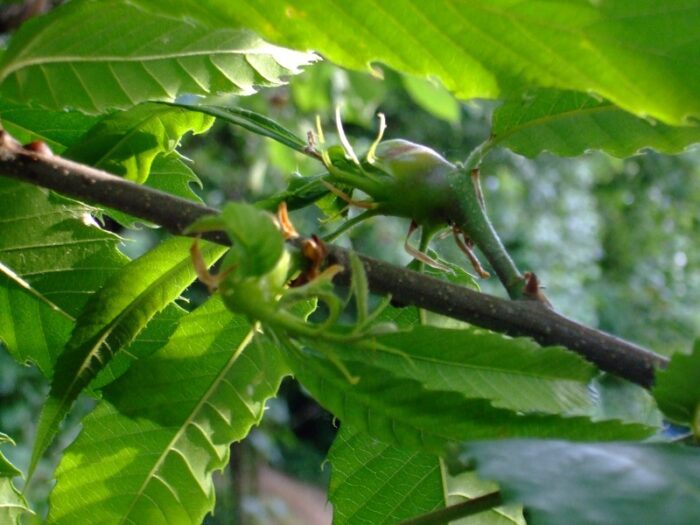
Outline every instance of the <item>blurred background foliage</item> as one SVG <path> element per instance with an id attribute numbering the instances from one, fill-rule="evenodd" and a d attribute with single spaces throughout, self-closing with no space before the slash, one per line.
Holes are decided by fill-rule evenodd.
<path id="1" fill-rule="evenodd" d="M 676 157 L 643 152 L 631 158 L 618 159 L 594 152 L 570 160 L 545 154 L 530 160 L 502 150 L 491 153 L 482 167 L 482 180 L 491 219 L 521 269 L 535 271 L 547 288 L 546 293 L 558 310 L 573 318 L 648 347 L 663 355 L 689 350 L 700 326 L 700 236 L 698 204 L 700 195 L 700 150 L 696 147 Z M 262 113 L 305 136 L 320 115 L 329 142 L 334 142 L 334 106 L 341 105 L 345 130 L 358 153 L 362 153 L 377 134 L 376 112 L 384 112 L 389 126 L 385 138 L 402 138 L 431 146 L 452 161 L 464 160 L 472 149 L 488 136 L 493 103 L 460 104 L 438 84 L 377 68 L 370 74 L 346 71 L 322 62 L 292 80 L 290 85 L 248 97 L 217 99 L 215 103 L 240 106 Z M 290 380 L 284 383 L 280 397 L 271 403 L 264 421 L 245 443 L 233 447 L 231 471 L 218 477 L 217 513 L 207 523 L 252 523 L 310 523 L 310 517 L 295 517 L 284 497 L 263 499 L 257 487 L 271 476 L 263 464 L 311 485 L 322 500 L 329 473 L 321 464 L 335 433 L 332 419 Z M 225 200 L 258 200 L 286 187 L 291 178 L 320 173 L 320 164 L 280 145 L 224 123 L 217 123 L 208 134 L 187 139 L 181 151 L 202 181 L 201 195 L 209 205 L 220 206 Z M 0 351 L 0 428 L 21 443 L 30 444 L 34 426 L 46 385 L 35 370 L 14 364 L 5 351 Z M 410 261 L 403 248 L 408 222 L 379 216 L 357 227 L 337 242 L 400 265 Z M 298 230 L 305 234 L 330 232 L 340 222 L 324 222 L 324 214 L 315 206 L 292 214 Z M 147 228 L 120 232 L 125 238 L 123 251 L 133 257 L 155 245 L 162 232 Z M 472 270 L 448 237 L 434 245 L 441 256 Z M 46 502 L 52 466 L 49 459 L 38 474 L 45 482 L 35 484 L 33 499 Z M 5 452 L 20 466 L 26 465 L 29 451 L 19 447 Z M 192 308 L 207 295 L 197 286 L 187 294 Z M 481 282 L 482 290 L 504 296 L 495 279 Z M 78 431 L 67 431 L 64 444 Z M 72 421 L 79 421 L 80 411 L 74 411 Z"/>

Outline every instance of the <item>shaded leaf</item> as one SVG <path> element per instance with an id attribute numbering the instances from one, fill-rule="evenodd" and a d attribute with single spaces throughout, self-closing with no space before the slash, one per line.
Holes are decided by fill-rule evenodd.
<path id="1" fill-rule="evenodd" d="M 327 456 L 332 468 L 329 497 L 334 509 L 334 525 L 353 524 L 391 524 L 444 507 L 444 499 L 439 459 L 434 455 L 413 451 L 409 451 L 384 443 L 343 423 Z"/>
<path id="2" fill-rule="evenodd" d="M 0 63 L 0 92 L 9 98 L 36 103 L 51 109 L 75 108 L 88 113 L 100 113 L 112 108 L 126 109 L 146 100 L 173 100 L 180 94 L 238 93 L 247 94 L 254 92 L 255 86 L 279 85 L 282 76 L 298 72 L 300 67 L 317 59 L 313 55 L 292 51 L 267 44 L 246 30 L 217 27 L 175 14 L 181 2 L 171 2 L 166 11 L 160 3 L 107 0 L 80 0 L 65 4 L 44 16 L 30 20 L 16 32 Z"/>
<path id="3" fill-rule="evenodd" d="M 692 425 L 695 434 L 700 436 L 700 380 L 700 342 L 696 342 L 693 352 L 689 355 L 678 353 L 674 354 L 667 369 L 658 371 L 656 375 L 656 383 L 652 392 L 660 408 L 669 419 L 679 423 Z"/>
<path id="4" fill-rule="evenodd" d="M 67 147 L 74 143 L 89 129 L 98 121 L 97 117 L 85 115 L 76 111 L 49 111 L 43 108 L 19 104 L 3 98 L 0 101 L 0 120 L 2 127 L 21 143 L 25 144 L 35 140 L 42 140 L 57 154 L 61 154 Z"/>
<path id="5" fill-rule="evenodd" d="M 382 62 L 403 73 L 424 77 L 435 76 L 460 98 L 499 98 L 534 87 L 550 87 L 598 94 L 631 113 L 651 116 L 670 124 L 686 124 L 690 117 L 700 117 L 700 71 L 688 58 L 697 55 L 700 44 L 696 29 L 700 23 L 700 5 L 694 0 L 659 2 L 655 0 L 620 0 L 613 2 L 542 2 L 503 0 L 483 0 L 471 2 L 402 0 L 390 4 L 376 0 L 313 0 L 292 4 L 285 0 L 248 0 L 233 4 L 224 0 L 207 0 L 200 3 L 236 24 L 254 29 L 271 41 L 297 49 L 314 49 L 341 66 L 365 70 L 370 63 Z"/>
<path id="6" fill-rule="evenodd" d="M 443 468 L 444 483 L 446 489 L 448 506 L 456 505 L 493 492 L 500 488 L 494 483 L 484 481 L 473 472 L 467 471 L 452 476 Z M 511 504 L 494 508 L 474 515 L 451 522 L 452 525 L 527 525 L 523 515 L 522 505 Z"/>
<path id="7" fill-rule="evenodd" d="M 386 369 L 373 366 L 365 355 L 348 355 L 346 346 L 326 350 L 342 361 L 349 374 L 358 379 L 357 384 L 350 384 L 346 375 L 329 359 L 310 350 L 290 352 L 290 362 L 297 378 L 323 406 L 344 422 L 384 442 L 413 450 L 441 453 L 446 443 L 471 439 L 522 437 L 564 437 L 570 439 L 635 439 L 648 436 L 652 430 L 641 425 L 627 425 L 612 421 L 595 422 L 583 417 L 561 417 L 550 415 L 522 415 L 512 411 L 495 407 L 488 401 L 481 399 L 467 399 L 458 392 L 443 390 L 428 390 L 420 382 L 399 376 Z"/>
<path id="8" fill-rule="evenodd" d="M 91 216 L 91 208 L 55 198 L 45 190 L 6 178 L 0 178 L 0 261 L 15 272 L 35 290 L 72 317 L 77 317 L 91 294 L 102 285 L 107 278 L 125 263 L 126 259 L 116 248 L 118 237 L 101 229 Z M 30 360 L 36 363 L 45 375 L 50 376 L 56 358 L 67 340 L 71 324 L 9 281 L 0 279 L 0 300 L 3 306 L 0 310 L 0 336 L 13 356 L 20 361 Z"/>
<path id="9" fill-rule="evenodd" d="M 96 124 L 77 142 L 67 149 L 64 155 L 78 162 L 96 167 L 139 183 L 144 183 L 148 178 L 152 164 L 157 155 L 170 153 L 176 149 L 182 137 L 187 133 L 199 134 L 207 131 L 213 123 L 214 119 L 202 113 L 156 103 L 143 103 L 127 111 L 115 113 L 106 117 Z"/>
<path id="10" fill-rule="evenodd" d="M 259 339 L 248 322 L 231 314 L 215 296 L 184 318 L 166 346 L 150 356 L 135 363 L 123 377 L 105 390 L 105 400 L 83 420 L 83 431 L 66 452 L 57 471 L 57 484 L 51 496 L 50 524 L 100 522 L 164 524 L 181 523 L 199 524 L 214 505 L 213 472 L 227 465 L 230 442 L 242 439 L 262 417 L 266 400 L 275 394 L 287 369 L 277 350 Z"/>
<path id="11" fill-rule="evenodd" d="M 534 157 L 545 151 L 564 156 L 578 156 L 589 150 L 601 150 L 619 157 L 626 157 L 634 154 L 645 148 L 651 148 L 664 153 L 679 153 L 691 144 L 700 142 L 700 126 L 677 127 L 644 119 L 624 111 L 608 101 L 600 100 L 583 93 L 552 90 L 539 90 L 530 95 L 507 101 L 494 112 L 491 144 L 506 147 L 525 156 Z"/>
<path id="12" fill-rule="evenodd" d="M 449 329 L 415 325 L 411 330 L 376 337 L 376 345 L 363 355 L 375 367 L 385 368 L 396 375 L 419 380 L 427 389 L 460 392 L 464 397 L 490 399 L 495 406 L 533 412 L 589 414 L 593 408 L 587 386 L 595 371 L 594 367 L 575 354 L 560 347 L 541 347 L 528 338 L 512 338 L 477 328 Z"/>
<path id="13" fill-rule="evenodd" d="M 180 294 L 196 277 L 189 253 L 191 239 L 175 237 L 165 241 L 138 259 L 131 262 L 115 275 L 94 295 L 79 318 L 65 350 L 58 359 L 49 395 L 40 415 L 32 457 L 31 470 L 56 435 L 60 424 L 80 393 L 124 346 L 130 343 L 145 326 L 153 316 L 177 298 Z M 226 248 L 208 242 L 202 249 L 202 254 L 207 264 L 211 264 L 222 255 Z"/>
<path id="14" fill-rule="evenodd" d="M 259 135 L 272 139 L 294 150 L 305 153 L 307 142 L 288 129 L 267 117 L 247 109 L 203 104 L 168 103 L 168 106 L 178 107 L 203 113 L 215 117 Z"/>
<path id="15" fill-rule="evenodd" d="M 622 524 L 684 524 L 697 523 L 700 519 L 700 454 L 696 448 L 665 444 L 593 444 L 535 440 L 510 440 L 498 442 L 469 443 L 464 445 L 464 455 L 473 458 L 480 476 L 498 481 L 506 501 L 525 504 L 529 525 L 599 525 Z"/>
<path id="16" fill-rule="evenodd" d="M 160 155 L 155 158 L 151 166 L 149 175 L 144 185 L 156 189 L 200 203 L 204 203 L 197 193 L 193 190 L 192 185 L 201 187 L 201 181 L 184 161 L 174 153 L 166 156 Z M 128 228 L 136 228 L 140 224 L 156 227 L 154 224 L 110 208 L 104 208 L 106 213 L 121 224 Z"/>

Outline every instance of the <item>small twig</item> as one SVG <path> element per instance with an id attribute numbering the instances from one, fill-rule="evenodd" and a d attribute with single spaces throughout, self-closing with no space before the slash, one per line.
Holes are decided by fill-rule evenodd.
<path id="1" fill-rule="evenodd" d="M 499 506 L 503 504 L 501 492 L 497 491 L 476 498 L 429 513 L 407 520 L 400 522 L 399 525 L 438 525 L 448 523 L 455 520 L 483 512 Z"/>
<path id="2" fill-rule="evenodd" d="M 395 302 L 405 305 L 412 305 L 512 336 L 530 336 L 542 345 L 562 345 L 578 353 L 604 370 L 648 388 L 653 384 L 655 369 L 666 366 L 668 360 L 634 344 L 585 326 L 558 314 L 536 301 L 517 301 L 500 299 L 361 255 L 370 289 L 373 293 L 392 296 Z M 44 187 L 74 198 L 112 208 L 162 226 L 173 234 L 182 235 L 187 226 L 204 215 L 217 214 L 217 210 L 114 176 L 102 171 L 49 154 L 26 150 L 6 133 L 0 130 L 0 174 Z M 349 251 L 329 244 L 329 263 L 350 268 Z M 221 244 L 230 244 L 224 233 L 213 232 L 203 237 Z M 346 271 L 336 277 L 336 281 L 348 283 L 351 275 Z M 303 238 L 289 242 L 300 243 Z"/>

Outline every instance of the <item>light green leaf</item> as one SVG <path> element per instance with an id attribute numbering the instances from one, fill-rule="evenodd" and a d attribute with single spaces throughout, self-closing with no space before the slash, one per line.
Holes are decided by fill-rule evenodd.
<path id="1" fill-rule="evenodd" d="M 541 347 L 528 338 L 511 338 L 478 328 L 450 329 L 425 326 L 415 326 L 409 330 L 377 337 L 375 346 L 363 355 L 373 366 L 383 368 L 399 376 L 417 380 L 430 390 L 441 390 L 458 392 L 468 398 L 490 399 L 494 406 L 528 412 L 536 411 L 549 413 L 590 414 L 593 408 L 587 386 L 595 371 L 594 367 L 575 354 L 560 347 Z"/>
<path id="2" fill-rule="evenodd" d="M 292 51 L 267 44 L 247 30 L 218 27 L 176 14 L 182 2 L 170 2 L 165 10 L 162 3 L 109 0 L 77 0 L 63 5 L 42 17 L 36 18 L 23 25 L 14 36 L 0 63 L 0 92 L 9 98 L 38 104 L 51 109 L 73 108 L 89 113 L 102 113 L 111 108 L 126 109 L 146 100 L 173 100 L 180 94 L 240 93 L 247 94 L 254 92 L 255 87 L 282 84 L 282 76 L 299 72 L 299 68 L 315 60 L 314 55 Z"/>
<path id="3" fill-rule="evenodd" d="M 625 110 L 640 116 L 649 115 L 670 124 L 681 125 L 700 116 L 700 68 L 694 67 L 693 59 L 700 50 L 696 29 L 700 24 L 700 4 L 695 0 L 660 2 L 656 0 L 620 0 L 613 2 L 592 2 L 585 0 L 562 2 L 497 0 L 453 1 L 400 0 L 389 3 L 376 0 L 309 0 L 291 3 L 287 0 L 249 0 L 233 3 L 222 0 L 198 1 L 234 24 L 251 28 L 278 44 L 298 49 L 314 49 L 341 66 L 365 70 L 370 63 L 382 62 L 403 73 L 425 77 L 436 77 L 460 99 L 499 98 L 535 87 L 547 87 L 598 94 Z"/>
<path id="4" fill-rule="evenodd" d="M 57 484 L 51 496 L 50 524 L 101 523 L 199 524 L 214 504 L 213 471 L 222 469 L 227 464 L 229 443 L 242 439 L 262 417 L 266 400 L 275 394 L 282 379 L 288 372 L 278 351 L 257 337 L 253 328 L 243 318 L 234 316 L 215 297 L 184 318 L 167 345 L 152 355 L 135 363 L 124 376 L 105 390 L 105 400 L 83 420 L 83 431 L 66 452 L 57 471 Z"/>
<path id="5" fill-rule="evenodd" d="M 464 444 L 464 455 L 475 459 L 477 470 L 482 477 L 498 481 L 506 501 L 522 503 L 526 507 L 529 525 L 587 525 L 634 524 L 685 524 L 698 523 L 700 519 L 700 454 L 697 448 L 665 444 L 579 444 L 559 441 L 525 440 L 500 441 Z"/>
<path id="6" fill-rule="evenodd" d="M 246 109 L 234 107 L 227 107 L 203 104 L 197 104 L 171 103 L 166 105 L 197 111 L 223 120 L 229 123 L 243 128 L 251 132 L 274 140 L 294 150 L 304 153 L 307 146 L 307 142 L 299 137 L 293 132 L 269 118 L 265 116 Z"/>
<path id="7" fill-rule="evenodd" d="M 189 252 L 191 239 L 175 237 L 165 241 L 138 259 L 131 262 L 111 278 L 90 300 L 78 321 L 64 352 L 59 357 L 48 398 L 40 415 L 32 458 L 31 473 L 36 463 L 56 435 L 60 424 L 80 393 L 124 346 L 130 343 L 146 325 L 153 316 L 177 298 L 180 294 L 196 278 Z M 227 248 L 208 243 L 202 247 L 202 255 L 207 264 L 213 264 Z"/>
<path id="8" fill-rule="evenodd" d="M 28 506 L 27 502 L 21 492 L 12 484 L 12 479 L 23 474 L 0 452 L 0 523 L 11 525 L 20 525 L 23 514 L 35 514 Z M 14 441 L 4 433 L 0 432 L 0 445 L 7 444 L 15 445 Z"/>
<path id="9" fill-rule="evenodd" d="M 452 476 L 443 467 L 443 474 L 448 506 L 457 505 L 473 499 L 497 491 L 498 487 L 495 483 L 484 481 L 473 472 L 467 471 Z M 522 505 L 511 504 L 505 506 L 493 508 L 469 517 L 450 522 L 453 525 L 527 525 L 523 515 Z"/>
<path id="10" fill-rule="evenodd" d="M 355 384 L 350 384 L 345 373 L 330 359 L 310 350 L 289 352 L 290 362 L 297 378 L 321 404 L 344 422 L 384 442 L 409 449 L 440 453 L 447 443 L 461 440 L 518 437 L 558 437 L 581 440 L 637 439 L 648 436 L 652 430 L 641 425 L 627 425 L 611 421 L 595 422 L 583 417 L 564 417 L 534 414 L 524 415 L 494 406 L 484 399 L 468 399 L 456 391 L 428 390 L 418 381 L 402 377 L 387 369 L 374 366 L 371 357 L 349 352 L 348 346 L 325 349 L 334 355 L 334 360 L 341 359 L 349 374 L 360 380 Z"/>
<path id="11" fill-rule="evenodd" d="M 586 94 L 568 91 L 539 90 L 527 96 L 509 100 L 494 112 L 491 142 L 492 146 L 502 146 L 529 157 L 534 157 L 545 151 L 564 156 L 578 156 L 589 150 L 601 150 L 618 157 L 626 157 L 634 154 L 645 148 L 651 148 L 664 153 L 679 153 L 691 144 L 700 142 L 700 126 L 677 127 L 640 118 L 622 110 L 610 102 L 594 98 Z"/>
<path id="12" fill-rule="evenodd" d="M 668 418 L 679 423 L 692 425 L 695 436 L 700 436 L 700 380 L 700 342 L 696 342 L 693 352 L 689 355 L 678 353 L 672 356 L 671 361 L 667 369 L 657 371 L 656 382 L 652 392 L 660 408 Z"/>
<path id="13" fill-rule="evenodd" d="M 334 525 L 353 524 L 391 524 L 444 507 L 441 471 L 437 456 L 420 452 L 409 451 L 379 441 L 343 423 L 328 454 L 332 469 L 329 498 L 334 510 Z"/>
<path id="14" fill-rule="evenodd" d="M 182 137 L 187 133 L 199 134 L 207 131 L 214 122 L 213 118 L 202 113 L 156 103 L 143 103 L 127 111 L 115 113 L 106 117 L 92 127 L 81 139 L 65 151 L 65 156 L 83 164 L 88 164 L 139 183 L 144 183 L 148 178 L 152 164 L 157 155 L 172 153 L 177 147 Z"/>
<path id="15" fill-rule="evenodd" d="M 75 111 L 50 111 L 34 106 L 18 104 L 2 98 L 0 102 L 0 122 L 3 128 L 19 141 L 24 144 L 37 140 L 45 142 L 56 154 L 60 154 L 69 146 L 74 143 L 89 129 L 98 121 L 97 117 L 85 115 Z"/>
<path id="16" fill-rule="evenodd" d="M 415 103 L 431 114 L 438 118 L 454 124 L 458 123 L 460 119 L 460 106 L 456 99 L 438 82 L 408 75 L 402 76 L 403 84 L 407 92 Z"/>
<path id="17" fill-rule="evenodd" d="M 72 317 L 77 317 L 92 292 L 100 287 L 108 277 L 127 261 L 116 249 L 117 237 L 101 229 L 92 217 L 90 208 L 55 198 L 45 190 L 9 179 L 0 177 L 0 262 L 11 269 L 35 290 Z M 67 340 L 72 324 L 10 281 L 0 279 L 0 336 L 13 356 L 19 361 L 34 360 L 45 375 L 51 376 L 55 359 Z"/>

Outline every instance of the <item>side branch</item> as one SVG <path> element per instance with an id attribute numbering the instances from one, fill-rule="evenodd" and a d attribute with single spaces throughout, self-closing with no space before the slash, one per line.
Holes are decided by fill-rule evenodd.
<path id="1" fill-rule="evenodd" d="M 557 313 L 534 301 L 517 301 L 500 299 L 367 257 L 361 257 L 372 293 L 391 294 L 395 302 L 404 305 L 412 305 L 512 336 L 528 336 L 544 345 L 562 345 L 578 353 L 604 370 L 648 388 L 653 384 L 655 369 L 666 366 L 667 359 L 631 343 L 580 324 Z M 6 133 L 0 130 L 0 174 L 44 187 L 74 198 L 114 209 L 160 225 L 172 233 L 181 235 L 187 226 L 200 217 L 218 212 L 214 209 L 125 180 L 107 173 L 57 156 L 25 149 Z M 329 259 L 349 269 L 349 251 L 329 245 Z M 229 242 L 223 234 L 212 234 L 208 239 L 224 244 Z M 335 278 L 341 283 L 350 281 L 349 271 Z"/>

